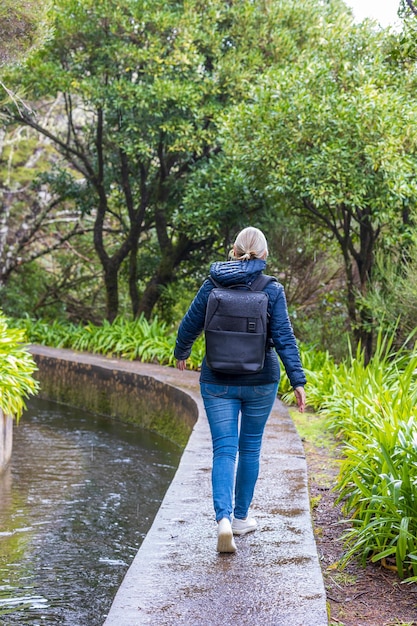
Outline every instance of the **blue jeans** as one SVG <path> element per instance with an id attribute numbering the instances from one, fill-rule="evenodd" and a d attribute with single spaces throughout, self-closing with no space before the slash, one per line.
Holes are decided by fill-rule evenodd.
<path id="1" fill-rule="evenodd" d="M 247 517 L 259 471 L 259 463 L 263 432 L 276 398 L 278 383 L 273 383 L 255 386 L 229 386 L 201 383 L 201 392 L 212 436 L 213 450 L 212 485 L 214 507 L 217 521 L 225 517 L 231 519 L 233 511 L 235 518 L 242 519 Z M 236 460 L 239 451 L 236 474 Z M 239 415 L 241 416 L 239 429 Z"/>

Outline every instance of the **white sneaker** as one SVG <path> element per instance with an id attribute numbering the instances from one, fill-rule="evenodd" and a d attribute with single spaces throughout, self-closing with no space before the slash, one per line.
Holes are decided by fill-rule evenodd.
<path id="1" fill-rule="evenodd" d="M 232 553 L 236 552 L 236 546 L 233 537 L 232 527 L 230 522 L 228 518 L 224 518 L 219 521 L 218 526 L 218 532 L 217 551 L 221 553 Z"/>
<path id="2" fill-rule="evenodd" d="M 250 517 L 245 518 L 247 519 L 240 519 L 234 518 L 232 524 L 232 531 L 234 535 L 243 535 L 255 531 L 257 528 L 257 523 L 255 519 Z"/>

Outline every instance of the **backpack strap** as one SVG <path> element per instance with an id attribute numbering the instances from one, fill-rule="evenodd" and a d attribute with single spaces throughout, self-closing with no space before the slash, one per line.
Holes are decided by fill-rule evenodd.
<path id="1" fill-rule="evenodd" d="M 220 288 L 222 287 L 218 281 L 216 281 L 210 274 L 207 278 L 215 287 Z"/>
<path id="2" fill-rule="evenodd" d="M 271 282 L 278 282 L 274 276 L 266 275 L 261 273 L 252 284 L 251 287 L 254 291 L 263 291 L 267 284 Z M 268 328 L 267 331 L 267 342 L 266 346 L 268 350 L 274 348 L 274 343 L 270 334 L 270 326 L 269 322 L 270 318 L 270 314 L 268 312 L 267 317 Z"/>
<path id="3" fill-rule="evenodd" d="M 277 282 L 277 280 L 274 276 L 266 275 L 261 273 L 250 286 L 251 289 L 255 291 L 263 291 L 267 284 L 274 281 Z"/>

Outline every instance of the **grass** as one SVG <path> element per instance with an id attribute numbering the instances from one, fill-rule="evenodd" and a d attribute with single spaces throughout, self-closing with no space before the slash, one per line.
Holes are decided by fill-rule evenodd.
<path id="1" fill-rule="evenodd" d="M 302 440 L 306 440 L 316 446 L 332 449 L 337 445 L 333 434 L 330 430 L 326 420 L 322 415 L 308 412 L 304 413 L 300 413 L 299 411 L 290 409 L 290 413 L 298 433 Z"/>

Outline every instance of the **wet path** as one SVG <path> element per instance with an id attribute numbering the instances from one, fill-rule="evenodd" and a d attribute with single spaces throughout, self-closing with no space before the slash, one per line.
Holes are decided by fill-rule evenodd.
<path id="1" fill-rule="evenodd" d="M 213 519 L 210 479 L 211 454 L 208 427 L 203 417 L 196 425 L 174 480 L 166 495 L 156 518 L 116 597 L 105 626 L 236 626 L 327 626 L 325 593 L 311 525 L 306 479 L 306 469 L 302 446 L 286 409 L 278 401 L 265 433 L 260 476 L 255 494 L 252 510 L 258 521 L 259 528 L 256 533 L 236 538 L 237 553 L 233 555 L 216 554 L 216 525 Z"/>
<path id="2" fill-rule="evenodd" d="M 153 523 L 118 591 L 104 626 L 282 626 L 327 626 L 326 597 L 311 522 L 307 484 L 307 471 L 302 445 L 286 408 L 277 400 L 265 432 L 260 474 L 252 508 L 260 526 L 257 532 L 237 539 L 237 554 L 220 556 L 216 551 L 216 525 L 213 518 L 210 481 L 211 451 L 209 431 L 198 389 L 198 374 L 157 366 L 36 347 L 39 353 L 89 364 L 109 370 L 118 369 L 152 377 L 166 384 L 186 391 L 197 404 L 199 416 L 177 471 Z"/>
<path id="3" fill-rule="evenodd" d="M 161 438 L 140 429 L 55 403 L 35 399 L 31 401 L 19 425 L 14 427 L 14 441 L 12 463 L 0 481 L 0 568 L 2 583 L 0 589 L 0 625 L 64 624 L 70 626 L 100 626 L 104 620 L 112 599 L 150 526 L 177 467 L 180 455 L 179 449 Z"/>

